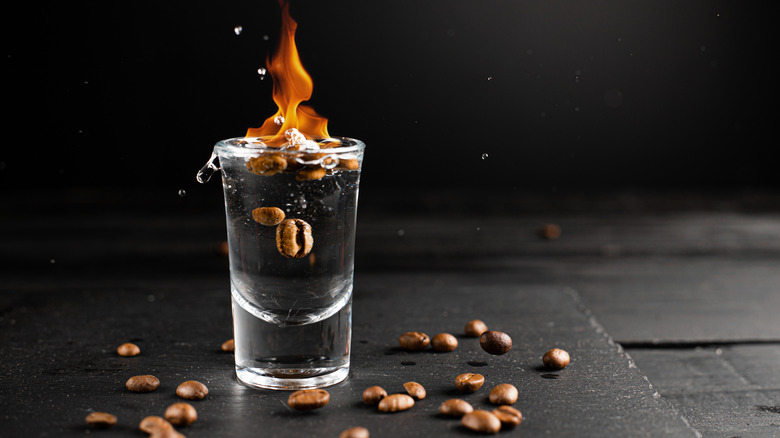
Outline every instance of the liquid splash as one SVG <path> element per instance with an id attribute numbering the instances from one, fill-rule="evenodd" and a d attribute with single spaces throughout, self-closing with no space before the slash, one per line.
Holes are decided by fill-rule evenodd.
<path id="1" fill-rule="evenodd" d="M 196 176 L 196 180 L 200 183 L 205 183 L 209 181 L 213 174 L 221 169 L 216 165 L 214 163 L 217 158 L 216 152 L 212 152 L 211 156 L 207 163 L 199 170 Z"/>

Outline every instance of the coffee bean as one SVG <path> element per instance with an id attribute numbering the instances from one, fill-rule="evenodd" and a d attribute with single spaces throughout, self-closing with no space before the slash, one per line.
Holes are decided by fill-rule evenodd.
<path id="1" fill-rule="evenodd" d="M 268 226 L 276 226 L 285 219 L 285 215 L 284 211 L 277 207 L 261 207 L 255 208 L 252 212 L 252 216 L 255 222 Z"/>
<path id="2" fill-rule="evenodd" d="M 494 355 L 502 355 L 510 351 L 512 344 L 512 340 L 510 336 L 503 332 L 490 330 L 483 333 L 480 337 L 480 344 L 483 350 Z"/>
<path id="3" fill-rule="evenodd" d="M 462 425 L 474 431 L 489 434 L 494 434 L 499 432 L 501 428 L 501 421 L 493 414 L 485 410 L 475 410 L 464 415 L 461 420 Z"/>
<path id="4" fill-rule="evenodd" d="M 113 414 L 102 412 L 92 412 L 86 416 L 85 420 L 88 425 L 99 428 L 106 428 L 115 425 L 117 422 L 117 417 Z"/>
<path id="5" fill-rule="evenodd" d="M 489 399 L 491 403 L 503 405 L 510 405 L 515 403 L 518 399 L 519 393 L 516 387 L 510 384 L 504 383 L 498 385 L 492 389 L 489 395 Z"/>
<path id="6" fill-rule="evenodd" d="M 318 166 L 316 167 L 306 167 L 300 170 L 296 174 L 296 180 L 298 181 L 315 180 L 320 179 L 326 175 L 327 171 L 322 167 Z"/>
<path id="7" fill-rule="evenodd" d="M 160 383 L 159 379 L 154 376 L 150 375 L 140 375 L 129 378 L 126 383 L 126 388 L 131 391 L 144 393 L 153 391 L 158 388 Z"/>
<path id="8" fill-rule="evenodd" d="M 417 400 L 423 400 L 426 396 L 426 391 L 422 385 L 416 382 L 408 382 L 403 384 L 405 389 L 410 396 Z"/>
<path id="9" fill-rule="evenodd" d="M 466 325 L 464 329 L 464 335 L 472 337 L 478 337 L 488 330 L 488 328 L 484 322 L 480 320 L 476 319 L 476 320 L 469 321 Z"/>
<path id="10" fill-rule="evenodd" d="M 306 222 L 300 219 L 286 219 L 277 226 L 276 233 L 277 250 L 284 256 L 290 258 L 300 258 L 306 256 L 312 249 L 314 240 L 313 239 L 311 226 Z"/>
<path id="11" fill-rule="evenodd" d="M 455 384 L 458 389 L 462 391 L 469 392 L 473 392 L 479 389 L 483 385 L 485 380 L 483 375 L 479 374 L 467 373 L 459 375 L 455 378 Z"/>
<path id="12" fill-rule="evenodd" d="M 406 410 L 414 406 L 414 399 L 410 396 L 406 394 L 392 394 L 382 399 L 379 403 L 378 410 L 382 412 L 397 412 Z"/>
<path id="13" fill-rule="evenodd" d="M 138 346 L 132 343 L 124 343 L 117 348 L 117 354 L 124 357 L 132 357 L 140 354 L 140 350 Z"/>
<path id="14" fill-rule="evenodd" d="M 387 396 L 387 392 L 380 386 L 369 386 L 363 393 L 363 403 L 364 403 L 370 406 L 374 406 L 376 404 L 381 400 Z"/>
<path id="15" fill-rule="evenodd" d="M 543 363 L 545 367 L 555 370 L 559 370 L 565 368 L 569 364 L 570 360 L 570 356 L 565 350 L 554 348 L 545 353 L 543 357 Z"/>
<path id="16" fill-rule="evenodd" d="M 178 432 L 174 429 L 168 430 L 162 430 L 152 433 L 149 438 L 186 438 L 185 435 Z"/>
<path id="17" fill-rule="evenodd" d="M 148 434 L 153 434 L 162 431 L 169 430 L 173 430 L 173 425 L 163 418 L 158 416 L 147 416 L 140 422 L 139 427 L 140 430 Z"/>
<path id="18" fill-rule="evenodd" d="M 442 403 L 439 408 L 439 411 L 441 414 L 455 417 L 461 417 L 466 414 L 473 411 L 473 406 L 464 400 L 458 399 L 449 399 Z"/>
<path id="19" fill-rule="evenodd" d="M 234 352 L 235 348 L 234 340 L 230 338 L 230 340 L 224 342 L 221 346 L 221 350 L 224 352 Z"/>
<path id="20" fill-rule="evenodd" d="M 339 438 L 369 438 L 369 430 L 364 427 L 356 426 L 358 427 L 353 427 L 345 430 L 340 433 Z"/>
<path id="21" fill-rule="evenodd" d="M 507 426 L 513 427 L 521 424 L 523 418 L 521 412 L 515 408 L 506 405 L 495 408 L 492 412 L 500 421 L 502 425 Z"/>
<path id="22" fill-rule="evenodd" d="M 549 240 L 553 240 L 559 238 L 561 234 L 561 228 L 556 224 L 545 224 L 539 228 L 539 235 L 544 238 Z"/>
<path id="23" fill-rule="evenodd" d="M 191 424 L 197 420 L 197 412 L 193 406 L 188 403 L 181 402 L 170 405 L 166 410 L 164 416 L 173 426 L 186 426 Z"/>
<path id="24" fill-rule="evenodd" d="M 401 347 L 408 350 L 417 351 L 425 349 L 429 344 L 431 339 L 425 333 L 419 332 L 408 332 L 403 334 L 399 338 L 399 343 Z"/>
<path id="25" fill-rule="evenodd" d="M 179 397 L 190 400 L 202 400 L 208 393 L 208 388 L 203 384 L 197 381 L 187 381 L 177 386 L 176 393 Z"/>
<path id="26" fill-rule="evenodd" d="M 265 176 L 271 176 L 286 169 L 288 164 L 284 157 L 277 155 L 270 155 L 262 156 L 250 158 L 247 163 L 247 167 L 249 171 L 255 174 Z"/>
<path id="27" fill-rule="evenodd" d="M 301 411 L 307 411 L 321 408 L 328 404 L 330 396 L 326 390 L 322 389 L 305 389 L 293 392 L 288 399 L 288 405 L 293 409 Z"/>
<path id="28" fill-rule="evenodd" d="M 448 333 L 440 333 L 433 337 L 431 342 L 432 348 L 436 351 L 443 352 L 447 352 L 452 351 L 457 348 L 458 342 L 456 337 Z"/>

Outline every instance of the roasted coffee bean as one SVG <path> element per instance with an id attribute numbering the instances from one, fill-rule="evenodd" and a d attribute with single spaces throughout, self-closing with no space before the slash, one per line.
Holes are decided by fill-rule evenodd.
<path id="1" fill-rule="evenodd" d="M 373 386 L 368 388 L 363 392 L 362 397 L 365 404 L 370 406 L 378 404 L 382 399 L 388 395 L 386 391 L 382 388 L 378 386 Z"/>
<path id="2" fill-rule="evenodd" d="M 382 412 L 397 412 L 406 410 L 414 406 L 414 399 L 410 396 L 406 394 L 391 394 L 379 401 L 378 410 Z"/>
<path id="3" fill-rule="evenodd" d="M 159 379 L 154 376 L 150 375 L 140 375 L 129 378 L 126 383 L 126 388 L 131 391 L 144 393 L 153 391 L 158 388 L 160 383 Z"/>
<path id="4" fill-rule="evenodd" d="M 464 329 L 464 335 L 472 337 L 478 337 L 488 330 L 488 328 L 484 322 L 480 320 L 476 319 L 476 320 L 469 321 L 466 325 Z"/>
<path id="5" fill-rule="evenodd" d="M 102 412 L 93 412 L 86 416 L 85 420 L 88 425 L 99 428 L 106 428 L 115 425 L 117 422 L 117 417 L 113 414 Z"/>
<path id="6" fill-rule="evenodd" d="M 443 352 L 447 352 L 452 351 L 457 348 L 458 342 L 456 337 L 448 333 L 440 333 L 433 337 L 431 344 L 432 348 L 436 351 Z"/>
<path id="7" fill-rule="evenodd" d="M 186 438 L 185 435 L 178 432 L 174 429 L 164 430 L 157 431 L 151 434 L 149 438 Z"/>
<path id="8" fill-rule="evenodd" d="M 513 427 L 521 424 L 523 418 L 521 412 L 515 408 L 507 405 L 503 405 L 493 410 L 492 412 L 500 421 L 503 426 L 508 426 Z"/>
<path id="9" fill-rule="evenodd" d="M 501 428 L 501 422 L 495 415 L 488 411 L 484 410 L 475 410 L 464 415 L 461 420 L 462 425 L 474 431 L 489 434 L 494 434 L 499 432 Z"/>
<path id="10" fill-rule="evenodd" d="M 307 411 L 321 408 L 328 404 L 330 396 L 326 390 L 322 389 L 305 389 L 293 392 L 288 399 L 288 405 L 293 409 L 301 411 Z"/>
<path id="11" fill-rule="evenodd" d="M 184 382 L 177 387 L 176 393 L 179 397 L 190 400 L 201 400 L 209 393 L 208 389 L 205 385 L 200 382 L 191 380 Z"/>
<path id="12" fill-rule="evenodd" d="M 483 385 L 485 380 L 483 375 L 479 374 L 467 373 L 459 375 L 455 378 L 455 384 L 458 389 L 462 391 L 469 392 L 473 392 L 479 389 Z"/>
<path id="13" fill-rule="evenodd" d="M 483 350 L 494 355 L 502 355 L 510 351 L 512 344 L 512 340 L 510 336 L 503 332 L 490 330 L 483 333 L 480 337 L 480 344 Z"/>
<path id="14" fill-rule="evenodd" d="M 354 170 L 358 170 L 359 168 L 359 163 L 357 159 L 339 159 L 338 166 L 339 169 Z"/>
<path id="15" fill-rule="evenodd" d="M 455 417 L 461 417 L 466 414 L 473 411 L 473 406 L 464 400 L 458 399 L 449 399 L 442 403 L 439 408 L 439 411 L 441 414 Z"/>
<path id="16" fill-rule="evenodd" d="M 275 226 L 282 222 L 285 218 L 285 214 L 284 211 L 276 207 L 261 207 L 255 208 L 252 212 L 252 216 L 255 222 L 268 226 Z"/>
<path id="17" fill-rule="evenodd" d="M 339 438 L 370 438 L 369 430 L 364 427 L 357 426 L 345 430 L 340 433 Z"/>
<path id="18" fill-rule="evenodd" d="M 286 219 L 277 226 L 276 233 L 277 250 L 284 256 L 290 258 L 300 258 L 306 256 L 312 249 L 314 240 L 313 239 L 311 226 L 306 222 L 300 219 Z"/>
<path id="19" fill-rule="evenodd" d="M 132 343 L 124 343 L 117 348 L 117 354 L 124 357 L 132 357 L 140 354 L 140 350 L 138 346 Z"/>
<path id="20" fill-rule="evenodd" d="M 543 357 L 543 363 L 545 367 L 555 370 L 559 370 L 565 368 L 569 364 L 570 360 L 570 356 L 565 350 L 554 348 L 545 353 Z"/>
<path id="21" fill-rule="evenodd" d="M 230 340 L 224 342 L 221 346 L 221 350 L 224 352 L 234 352 L 235 348 L 234 340 L 230 338 Z"/>
<path id="22" fill-rule="evenodd" d="M 173 425 L 163 418 L 158 416 L 147 416 L 140 422 L 139 427 L 140 430 L 148 434 L 153 434 L 159 431 L 173 430 Z"/>
<path id="23" fill-rule="evenodd" d="M 403 384 L 405 389 L 410 396 L 417 400 L 421 400 L 425 398 L 427 393 L 423 386 L 416 382 L 408 382 Z"/>
<path id="24" fill-rule="evenodd" d="M 492 389 L 489 395 L 489 399 L 491 403 L 495 404 L 506 405 L 510 405 L 515 403 L 518 399 L 519 393 L 516 387 L 510 384 L 504 383 L 498 385 Z"/>
<path id="25" fill-rule="evenodd" d="M 408 332 L 403 334 L 399 338 L 399 343 L 401 347 L 408 350 L 417 351 L 425 349 L 429 344 L 431 339 L 425 333 L 419 332 Z"/>
<path id="26" fill-rule="evenodd" d="M 249 171 L 255 174 L 263 176 L 270 176 L 287 169 L 287 161 L 282 157 L 278 155 L 265 155 L 257 157 L 250 158 L 247 163 L 247 167 Z"/>
<path id="27" fill-rule="evenodd" d="M 166 410 L 164 416 L 173 426 L 186 426 L 191 424 L 197 420 L 197 412 L 193 406 L 188 403 L 181 402 L 170 405 Z"/>
<path id="28" fill-rule="evenodd" d="M 325 176 L 327 172 L 325 168 L 318 166 L 314 167 L 306 167 L 302 169 L 297 172 L 295 177 L 297 181 L 318 180 Z"/>
<path id="29" fill-rule="evenodd" d="M 559 238 L 561 234 L 561 229 L 558 225 L 554 224 L 545 224 L 539 228 L 539 235 L 544 238 L 549 240 L 553 240 Z"/>

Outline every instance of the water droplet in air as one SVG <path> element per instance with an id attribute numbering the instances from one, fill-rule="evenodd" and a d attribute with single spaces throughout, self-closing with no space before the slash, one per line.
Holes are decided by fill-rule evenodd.
<path id="1" fill-rule="evenodd" d="M 258 68 L 257 73 L 260 75 L 261 79 L 264 79 L 266 74 L 267 74 L 267 69 L 260 67 L 262 68 Z"/>
<path id="2" fill-rule="evenodd" d="M 215 172 L 219 170 L 219 167 L 214 164 L 214 162 L 217 158 L 217 154 L 213 151 L 209 160 L 203 168 L 201 168 L 197 174 L 196 179 L 199 183 L 204 183 L 208 181 L 212 177 Z"/>
<path id="3" fill-rule="evenodd" d="M 491 76 L 490 76 L 486 78 L 488 79 L 486 80 L 490 81 L 494 78 Z"/>
<path id="4" fill-rule="evenodd" d="M 241 34 L 243 30 L 242 26 L 238 26 L 234 27 L 234 32 L 236 35 L 240 35 Z"/>
<path id="5" fill-rule="evenodd" d="M 397 231 L 397 235 L 400 237 L 403 237 L 405 233 L 406 232 L 402 229 L 400 229 Z"/>
<path id="6" fill-rule="evenodd" d="M 178 196 L 181 197 L 183 197 L 187 195 L 186 190 L 182 189 L 181 188 L 178 192 Z"/>
<path id="7" fill-rule="evenodd" d="M 263 37 L 262 37 L 264 41 L 268 41 L 270 37 L 267 35 L 263 35 Z"/>
<path id="8" fill-rule="evenodd" d="M 274 118 L 274 123 L 277 125 L 283 125 L 285 121 L 285 118 L 281 115 L 279 115 Z"/>
<path id="9" fill-rule="evenodd" d="M 50 264 L 55 264 L 56 262 L 56 260 L 54 259 L 50 259 Z"/>
<path id="10" fill-rule="evenodd" d="M 484 153 L 481 155 L 481 159 L 484 160 L 488 158 L 489 157 L 488 153 Z"/>

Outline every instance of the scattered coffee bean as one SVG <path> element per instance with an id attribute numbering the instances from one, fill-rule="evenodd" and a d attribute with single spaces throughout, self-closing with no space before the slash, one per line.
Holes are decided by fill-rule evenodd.
<path id="1" fill-rule="evenodd" d="M 404 387 L 408 394 L 416 400 L 423 400 L 426 396 L 426 391 L 422 385 L 416 382 L 408 382 L 403 384 Z"/>
<path id="2" fill-rule="evenodd" d="M 489 434 L 494 434 L 499 432 L 501 428 L 501 422 L 495 415 L 488 411 L 484 410 L 475 410 L 464 415 L 461 420 L 462 425 L 474 431 Z"/>
<path id="3" fill-rule="evenodd" d="M 549 240 L 553 240 L 559 238 L 561 234 L 561 229 L 559 225 L 553 224 L 545 224 L 539 228 L 539 235 L 544 238 Z"/>
<path id="4" fill-rule="evenodd" d="M 102 412 L 93 412 L 86 416 L 85 420 L 88 425 L 99 428 L 106 428 L 115 425 L 117 422 L 117 417 L 113 414 Z"/>
<path id="5" fill-rule="evenodd" d="M 373 386 L 368 388 L 363 392 L 362 397 L 365 404 L 372 406 L 378 404 L 382 399 L 388 395 L 386 391 L 382 388 L 378 386 Z"/>
<path id="6" fill-rule="evenodd" d="M 492 389 L 489 395 L 489 399 L 491 403 L 496 404 L 505 405 L 509 405 L 513 404 L 517 401 L 519 394 L 518 389 L 513 385 L 504 383 L 498 385 Z"/>
<path id="7" fill-rule="evenodd" d="M 480 320 L 476 319 L 476 320 L 469 321 L 466 325 L 464 329 L 464 335 L 472 337 L 478 337 L 488 330 L 488 328 L 484 322 Z"/>
<path id="8" fill-rule="evenodd" d="M 410 396 L 406 394 L 391 394 L 379 401 L 378 410 L 382 412 L 397 412 L 406 410 L 414 406 L 414 399 Z"/>
<path id="9" fill-rule="evenodd" d="M 510 351 L 512 344 L 512 340 L 510 336 L 503 332 L 490 330 L 483 333 L 480 337 L 480 344 L 483 350 L 494 355 L 502 355 Z"/>
<path id="10" fill-rule="evenodd" d="M 140 350 L 138 346 L 132 343 L 124 343 L 117 348 L 118 355 L 125 357 L 132 357 L 140 354 Z"/>
<path id="11" fill-rule="evenodd" d="M 197 412 L 193 406 L 188 403 L 179 402 L 168 406 L 164 414 L 166 420 L 175 426 L 188 426 L 197 420 Z"/>
<path id="12" fill-rule="evenodd" d="M 570 360 L 570 356 L 565 350 L 554 348 L 545 353 L 542 359 L 544 366 L 551 369 L 558 370 L 565 368 L 569 364 Z"/>
<path id="13" fill-rule="evenodd" d="M 462 391 L 469 392 L 473 392 L 479 389 L 483 385 L 485 380 L 483 375 L 479 374 L 467 373 L 459 375 L 455 378 L 455 384 L 458 389 Z"/>
<path id="14" fill-rule="evenodd" d="M 515 408 L 506 405 L 495 408 L 492 412 L 500 421 L 502 425 L 507 426 L 513 427 L 521 424 L 523 417 L 521 412 Z"/>
<path id="15" fill-rule="evenodd" d="M 295 177 L 297 181 L 315 180 L 320 179 L 325 176 L 327 172 L 325 168 L 318 166 L 316 167 L 306 167 L 302 169 L 297 172 Z"/>
<path id="16" fill-rule="evenodd" d="M 461 417 L 466 414 L 473 411 L 473 406 L 464 400 L 460 399 L 449 399 L 442 403 L 439 408 L 439 411 L 441 414 L 455 417 Z"/>
<path id="17" fill-rule="evenodd" d="M 126 383 L 126 388 L 133 392 L 140 392 L 142 393 L 151 392 L 158 388 L 160 383 L 159 379 L 154 376 L 150 375 L 140 375 L 129 378 Z"/>
<path id="18" fill-rule="evenodd" d="M 345 430 L 340 433 L 339 438 L 369 438 L 369 430 L 364 427 L 356 426 L 358 427 L 353 427 Z"/>
<path id="19" fill-rule="evenodd" d="M 234 352 L 235 348 L 235 344 L 233 338 L 229 340 L 224 342 L 221 346 L 221 350 L 224 352 Z"/>
<path id="20" fill-rule="evenodd" d="M 322 389 L 305 389 L 293 392 L 288 399 L 288 405 L 293 409 L 300 411 L 307 411 L 321 408 L 328 404 L 330 396 L 326 390 Z"/>
<path id="21" fill-rule="evenodd" d="M 285 218 L 285 214 L 284 211 L 276 207 L 261 207 L 255 208 L 252 212 L 252 216 L 255 222 L 268 226 L 275 226 L 282 222 Z"/>
<path id="22" fill-rule="evenodd" d="M 301 258 L 309 254 L 313 246 L 313 239 L 311 226 L 306 222 L 300 219 L 286 219 L 277 226 L 276 233 L 277 250 L 284 256 L 290 258 Z"/>
<path id="23" fill-rule="evenodd" d="M 454 350 L 458 347 L 458 342 L 456 337 L 448 333 L 440 333 L 433 337 L 431 341 L 431 346 L 435 351 L 444 352 L 449 352 Z"/>
<path id="24" fill-rule="evenodd" d="M 173 430 L 173 425 L 163 418 L 158 416 L 147 416 L 140 422 L 139 427 L 140 430 L 148 434 L 154 434 L 158 432 L 169 430 Z"/>
<path id="25" fill-rule="evenodd" d="M 205 385 L 200 382 L 196 381 L 187 381 L 177 386 L 176 393 L 179 397 L 190 400 L 202 400 L 208 393 L 208 389 Z"/>
<path id="26" fill-rule="evenodd" d="M 287 161 L 283 157 L 276 155 L 270 155 L 262 156 L 250 158 L 247 163 L 247 167 L 249 171 L 255 174 L 263 176 L 270 176 L 287 169 Z"/>
<path id="27" fill-rule="evenodd" d="M 399 343 L 401 347 L 408 350 L 417 351 L 425 349 L 429 344 L 431 339 L 425 333 L 419 332 L 408 332 L 403 334 L 399 338 Z"/>

